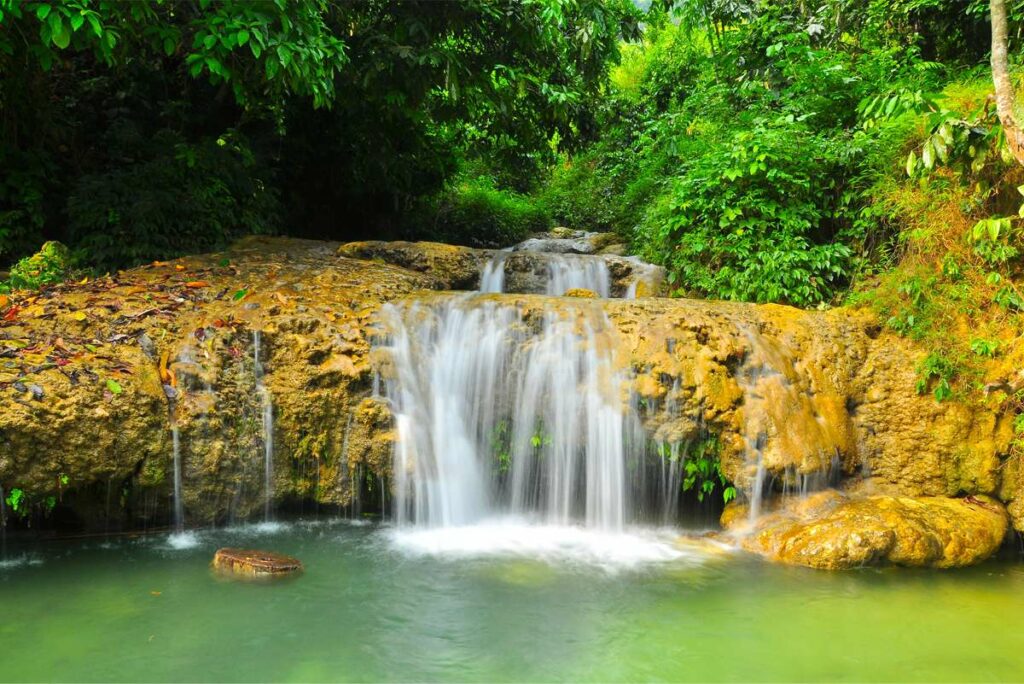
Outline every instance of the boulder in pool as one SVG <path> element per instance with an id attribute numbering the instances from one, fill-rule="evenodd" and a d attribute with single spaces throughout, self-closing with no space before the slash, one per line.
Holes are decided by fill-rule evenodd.
<path id="1" fill-rule="evenodd" d="M 275 577 L 292 575 L 302 571 L 303 567 L 301 561 L 293 557 L 277 553 L 260 550 L 229 548 L 222 548 L 216 552 L 212 563 L 213 567 L 221 573 L 244 577 Z"/>
<path id="2" fill-rule="evenodd" d="M 1008 529 L 1009 518 L 1003 505 L 991 497 L 971 496 L 963 498 L 890 496 L 884 495 L 849 497 L 836 491 L 825 491 L 790 502 L 749 524 L 738 506 L 723 514 L 723 525 L 741 535 L 740 543 L 745 549 L 785 563 L 831 570 L 867 565 L 893 564 L 902 566 L 946 568 L 968 566 L 985 560 L 1000 548 Z"/>

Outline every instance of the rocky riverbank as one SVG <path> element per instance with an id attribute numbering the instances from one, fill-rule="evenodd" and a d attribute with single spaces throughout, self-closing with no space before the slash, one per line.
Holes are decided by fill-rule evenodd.
<path id="1" fill-rule="evenodd" d="M 345 506 L 380 504 L 387 494 L 394 434 L 389 408 L 374 391 L 388 364 L 371 355 L 372 338 L 386 333 L 377 314 L 383 304 L 407 297 L 444 297 L 423 291 L 478 288 L 482 266 L 494 253 L 427 243 L 330 243 L 262 238 L 244 240 L 224 253 L 184 258 L 34 293 L 16 293 L 0 316 L 0 486 L 21 491 L 20 511 L 58 508 L 82 526 L 140 527 L 168 520 L 172 490 L 173 426 L 177 431 L 186 519 L 193 525 L 250 517 L 264 504 L 263 448 L 272 438 L 275 454 L 271 488 L 275 501 Z M 813 313 L 781 306 L 666 299 L 580 299 L 527 294 L 483 295 L 530 312 L 598 310 L 612 324 L 605 334 L 630 374 L 629 402 L 636 402 L 651 441 L 683 445 L 709 433 L 717 436 L 723 473 L 743 491 L 776 494 L 834 486 L 899 497 L 991 496 L 985 506 L 998 511 L 1008 502 L 1016 530 L 1024 530 L 1019 467 L 1007 463 L 1013 418 L 992 406 L 937 401 L 914 391 L 920 352 L 910 342 L 884 332 L 868 313 L 845 309 Z M 273 430 L 268 436 L 261 428 L 257 368 L 273 402 Z M 986 553 L 929 556 L 931 565 L 979 561 Z M 829 525 L 861 525 L 862 516 L 837 513 L 828 508 Z M 623 291 L 636 266 L 625 259 L 612 289 Z M 902 563 L 903 556 L 890 550 L 861 555 L 868 560 Z M 510 273 L 537 273 L 536 254 Z M 776 543 L 748 545 L 759 552 L 779 556 Z M 975 515 L 974 507 L 945 508 L 943 515 Z M 814 560 L 805 564 L 831 568 L 849 563 Z M 896 505 L 885 516 L 903 515 Z"/>

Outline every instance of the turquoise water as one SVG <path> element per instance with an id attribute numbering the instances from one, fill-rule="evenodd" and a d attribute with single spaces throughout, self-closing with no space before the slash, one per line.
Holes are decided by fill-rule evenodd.
<path id="1" fill-rule="evenodd" d="M 0 676 L 1 680 L 150 681 L 310 681 L 333 680 L 466 681 L 783 680 L 972 681 L 1019 680 L 1024 674 L 1024 564 L 997 562 L 962 571 L 863 570 L 833 574 L 775 566 L 700 542 L 677 545 L 668 534 L 603 539 L 572 530 L 488 529 L 456 539 L 444 536 L 402 539 L 390 528 L 333 522 L 198 533 L 193 548 L 172 549 L 166 537 L 101 542 L 51 542 L 23 551 L 9 548 L 0 572 Z M 210 573 L 212 551 L 224 545 L 252 546 L 298 555 L 307 569 L 299 578 L 272 583 L 226 581 Z"/>

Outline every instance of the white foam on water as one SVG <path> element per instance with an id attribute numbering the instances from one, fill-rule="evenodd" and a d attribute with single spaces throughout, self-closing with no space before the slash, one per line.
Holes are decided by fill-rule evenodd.
<path id="1" fill-rule="evenodd" d="M 167 547 L 174 550 L 182 550 L 191 549 L 199 546 L 200 542 L 199 536 L 193 532 L 177 532 L 167 537 Z"/>
<path id="2" fill-rule="evenodd" d="M 265 535 L 268 534 L 275 534 L 284 531 L 288 528 L 288 525 L 280 522 L 272 521 L 264 521 L 247 527 L 247 529 L 257 534 Z"/>
<path id="3" fill-rule="evenodd" d="M 25 555 L 0 560 L 0 570 L 8 570 L 25 566 L 35 566 L 40 565 L 44 562 L 40 559 L 32 556 Z"/>
<path id="4" fill-rule="evenodd" d="M 527 557 L 553 563 L 595 566 L 611 571 L 634 569 L 648 565 L 675 562 L 700 563 L 705 557 L 699 546 L 692 544 L 677 544 L 678 531 L 635 528 L 624 531 L 607 531 L 570 525 L 549 525 L 533 524 L 521 518 L 487 520 L 475 525 L 440 527 L 397 527 L 382 531 L 393 548 L 406 555 L 439 557 L 455 559 L 501 557 Z"/>

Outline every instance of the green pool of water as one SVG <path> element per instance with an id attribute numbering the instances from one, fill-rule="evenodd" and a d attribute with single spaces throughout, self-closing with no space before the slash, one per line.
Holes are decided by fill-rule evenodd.
<path id="1" fill-rule="evenodd" d="M 392 681 L 855 680 L 915 681 L 1020 680 L 1024 672 L 1024 564 L 997 562 L 962 571 L 864 570 L 832 574 L 774 566 L 740 554 L 693 547 L 681 553 L 665 539 L 655 540 L 653 555 L 640 548 L 637 561 L 600 562 L 614 540 L 560 554 L 558 537 L 539 551 L 516 551 L 515 540 L 498 555 L 478 556 L 470 545 L 431 553 L 396 545 L 392 529 L 324 523 L 289 525 L 272 532 L 243 529 L 200 533 L 195 548 L 171 549 L 165 538 L 53 543 L 8 552 L 0 571 L 0 674 L 1 680 L 148 681 L 249 681 L 388 680 Z M 210 573 L 212 551 L 227 544 L 266 548 L 299 556 L 307 567 L 302 577 L 272 584 L 225 581 Z"/>

